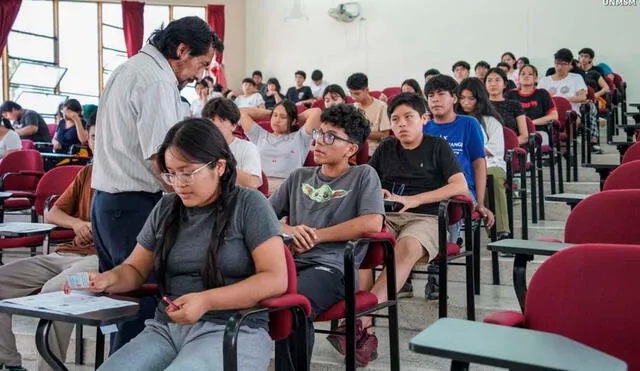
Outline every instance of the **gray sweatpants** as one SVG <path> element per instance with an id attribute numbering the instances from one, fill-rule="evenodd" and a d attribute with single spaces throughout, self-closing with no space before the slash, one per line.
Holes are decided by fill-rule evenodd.
<path id="1" fill-rule="evenodd" d="M 0 299 L 5 299 L 25 296 L 42 287 L 42 293 L 60 291 L 69 274 L 88 271 L 98 271 L 98 259 L 96 255 L 82 255 L 66 253 L 54 253 L 21 259 L 0 267 Z M 0 313 L 0 362 L 10 366 L 21 365 L 21 356 L 17 349 L 15 337 L 12 330 L 11 315 Z M 50 346 L 55 355 L 64 361 L 74 325 L 69 323 L 55 322 L 50 333 L 49 340 Z M 38 370 L 52 370 L 43 360 L 38 359 Z"/>
<path id="2" fill-rule="evenodd" d="M 165 323 L 150 319 L 145 322 L 146 327 L 140 334 L 109 357 L 98 370 L 103 371 L 139 370 L 152 371 L 168 370 L 177 371 L 188 371 L 223 370 L 223 338 L 225 326 L 211 322 L 201 321 L 191 325 L 181 325 L 169 322 Z M 237 346 L 238 371 L 251 371 L 266 370 L 270 362 L 271 350 L 271 339 L 266 330 L 242 326 L 239 332 Z"/>

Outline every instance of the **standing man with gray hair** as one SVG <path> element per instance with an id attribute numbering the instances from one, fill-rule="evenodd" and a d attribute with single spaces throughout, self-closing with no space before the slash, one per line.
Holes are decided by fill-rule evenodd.
<path id="1" fill-rule="evenodd" d="M 207 23 L 198 17 L 186 17 L 174 21 L 154 32 L 139 53 L 117 68 L 110 77 L 100 101 L 97 122 L 96 145 L 91 186 L 96 190 L 91 209 L 92 226 L 101 271 L 105 271 L 123 263 L 135 246 L 138 234 L 155 204 L 161 197 L 163 189 L 156 157 L 156 151 L 170 128 L 184 118 L 179 89 L 187 84 L 200 79 L 217 52 L 223 52 L 223 44 Z M 119 326 L 119 330 L 111 339 L 111 354 L 144 329 L 144 320 L 153 317 L 155 309 L 155 300 L 149 296 L 140 301 L 139 319 Z"/>

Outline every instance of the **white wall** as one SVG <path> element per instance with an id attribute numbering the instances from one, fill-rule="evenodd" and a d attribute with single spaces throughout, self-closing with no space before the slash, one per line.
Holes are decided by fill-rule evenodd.
<path id="1" fill-rule="evenodd" d="M 504 51 L 511 51 L 518 56 L 527 56 L 543 73 L 553 62 L 553 52 L 565 46 L 576 53 L 583 47 L 592 47 L 596 52 L 596 62 L 605 61 L 628 81 L 630 102 L 640 102 L 640 70 L 637 63 L 640 59 L 637 37 L 640 33 L 640 6 L 622 8 L 605 7 L 602 0 L 545 0 L 531 1 L 507 0 L 361 0 L 363 20 L 346 24 L 338 22 L 328 16 L 327 11 L 338 4 L 338 0 L 246 0 L 246 54 L 245 73 L 261 68 L 266 77 L 277 76 L 283 86 L 292 86 L 294 70 L 301 69 L 307 71 L 308 77 L 313 69 L 320 68 L 328 81 L 344 85 L 349 74 L 358 71 L 368 73 L 371 88 L 376 89 L 398 85 L 406 78 L 414 78 L 423 83 L 422 75 L 427 68 L 434 67 L 449 73 L 452 63 L 463 58 L 473 66 L 481 58 L 495 66 Z M 285 19 L 297 2 L 308 19 Z M 594 31 L 597 24 L 611 26 L 598 32 Z"/>

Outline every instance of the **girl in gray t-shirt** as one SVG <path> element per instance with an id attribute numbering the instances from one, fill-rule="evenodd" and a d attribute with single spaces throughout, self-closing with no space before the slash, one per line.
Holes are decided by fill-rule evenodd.
<path id="1" fill-rule="evenodd" d="M 138 244 L 125 263 L 110 271 L 90 274 L 91 291 L 117 293 L 138 289 L 152 273 L 157 277 L 161 295 L 170 299 L 158 305 L 155 318 L 146 322 L 144 331 L 115 353 L 101 366 L 99 370 L 186 370 L 223 370 L 223 336 L 226 322 L 238 309 L 252 307 L 264 299 L 282 294 L 287 288 L 287 271 L 279 223 L 267 200 L 257 191 L 235 186 L 236 177 L 235 160 L 220 131 L 206 119 L 188 119 L 175 125 L 168 133 L 157 154 L 163 180 L 176 191 L 162 197 L 150 215 L 138 237 Z M 271 347 L 266 314 L 246 319 L 240 329 L 238 344 L 238 369 L 265 370 L 269 364 Z"/>

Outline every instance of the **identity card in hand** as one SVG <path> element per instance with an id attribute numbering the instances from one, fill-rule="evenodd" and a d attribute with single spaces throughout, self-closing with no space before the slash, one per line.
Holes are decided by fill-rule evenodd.
<path id="1" fill-rule="evenodd" d="M 87 272 L 82 272 L 78 273 L 72 274 L 67 277 L 67 278 L 69 286 L 71 289 L 85 289 L 90 287 L 89 282 L 89 276 Z"/>

